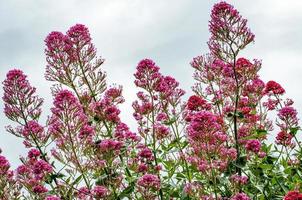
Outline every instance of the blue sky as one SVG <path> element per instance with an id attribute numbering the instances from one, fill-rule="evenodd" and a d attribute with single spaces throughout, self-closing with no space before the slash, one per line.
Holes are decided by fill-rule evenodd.
<path id="1" fill-rule="evenodd" d="M 44 40 L 48 33 L 55 30 L 64 32 L 71 26 L 77 23 L 85 24 L 90 30 L 94 43 L 98 50 L 98 54 L 106 59 L 103 69 L 107 72 L 109 84 L 115 84 L 123 85 L 126 102 L 122 107 L 122 117 L 133 126 L 134 121 L 129 119 L 131 104 L 135 97 L 136 90 L 133 83 L 133 75 L 137 63 L 144 58 L 152 58 L 160 67 L 164 74 L 174 76 L 180 83 L 182 88 L 190 95 L 190 87 L 193 83 L 192 75 L 193 71 L 189 64 L 193 57 L 208 52 L 206 43 L 209 37 L 208 22 L 212 5 L 218 1 L 210 0 L 90 0 L 83 1 L 77 0 L 53 1 L 39 0 L 0 0 L 0 7 L 0 80 L 3 81 L 8 70 L 14 68 L 20 68 L 26 73 L 32 84 L 37 87 L 38 94 L 46 100 L 43 115 L 43 121 L 48 116 L 52 101 L 49 88 L 50 84 L 44 78 L 44 72 L 46 63 L 44 53 Z M 263 60 L 263 66 L 260 74 L 264 81 L 277 80 L 287 91 L 287 95 L 295 100 L 295 105 L 298 111 L 302 111 L 302 81 L 301 77 L 302 73 L 301 59 L 302 51 L 302 1 L 296 0 L 256 0 L 252 1 L 244 0 L 229 0 L 240 12 L 243 16 L 249 20 L 248 25 L 256 36 L 255 43 L 248 46 L 242 55 L 251 59 L 255 58 Z M 18 156 L 26 154 L 21 141 L 5 132 L 4 126 L 10 123 L 1 111 L 0 116 L 0 145 L 4 155 L 8 156 L 14 166 L 18 163 Z M 0 110 L 3 110 L 3 102 L 0 103 Z"/>

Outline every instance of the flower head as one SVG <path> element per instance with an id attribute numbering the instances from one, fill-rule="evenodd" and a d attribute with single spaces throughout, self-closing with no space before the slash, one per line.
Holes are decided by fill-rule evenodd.
<path id="1" fill-rule="evenodd" d="M 283 200 L 302 200 L 302 193 L 301 193 L 298 191 L 290 191 L 285 195 Z"/>
<path id="2" fill-rule="evenodd" d="M 6 174 L 8 170 L 10 167 L 10 165 L 8 161 L 4 156 L 0 155 L 0 174 L 1 176 Z"/>
<path id="3" fill-rule="evenodd" d="M 104 198 L 109 195 L 109 191 L 106 187 L 98 185 L 96 185 L 92 190 L 92 194 L 93 194 L 95 198 Z"/>
<path id="4" fill-rule="evenodd" d="M 270 94 L 281 95 L 285 93 L 285 91 L 280 84 L 274 81 L 269 81 L 266 85 L 264 92 L 265 94 L 269 94 L 270 96 Z"/>
<path id="5" fill-rule="evenodd" d="M 232 200 L 250 200 L 250 198 L 244 193 L 239 193 L 237 194 L 230 199 Z"/>
<path id="6" fill-rule="evenodd" d="M 261 142 L 258 140 L 249 140 L 246 142 L 246 146 L 245 146 L 248 151 L 253 151 L 251 152 L 258 153 L 260 151 L 261 147 Z"/>
<path id="7" fill-rule="evenodd" d="M 211 109 L 211 105 L 204 99 L 196 95 L 194 95 L 190 97 L 187 103 L 187 106 L 188 110 L 196 111 L 203 110 L 207 110 Z"/>
<path id="8" fill-rule="evenodd" d="M 137 181 L 138 186 L 142 187 L 146 189 L 152 189 L 157 191 L 161 188 L 160 187 L 161 184 L 159 179 L 158 176 L 151 174 L 146 174 L 144 175 L 138 179 L 138 183 Z"/>
<path id="9" fill-rule="evenodd" d="M 4 105 L 4 112 L 6 116 L 10 119 L 14 121 L 21 121 L 25 120 L 36 119 L 40 117 L 41 111 L 41 106 L 44 100 L 40 98 L 36 95 L 36 88 L 32 87 L 27 79 L 27 77 L 21 70 L 15 69 L 9 71 L 6 76 L 6 78 L 3 83 L 3 87 L 4 93 L 3 97 Z"/>
<path id="10" fill-rule="evenodd" d="M 247 26 L 247 20 L 243 18 L 235 8 L 231 5 L 223 1 L 214 5 L 214 6 L 211 12 L 211 19 L 209 23 L 209 28 L 211 33 L 211 37 L 208 43 L 210 49 L 212 53 L 221 58 L 226 59 L 228 55 L 240 49 L 242 49 L 248 44 L 254 40 L 254 35 Z M 232 43 L 232 47 L 228 47 L 225 43 Z"/>

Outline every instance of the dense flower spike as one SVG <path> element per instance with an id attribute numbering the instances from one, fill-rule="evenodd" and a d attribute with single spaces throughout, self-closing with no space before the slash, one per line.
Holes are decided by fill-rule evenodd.
<path id="1" fill-rule="evenodd" d="M 214 5 L 211 14 L 211 19 L 209 24 L 209 28 L 211 35 L 211 37 L 208 43 L 210 49 L 212 53 L 218 57 L 226 61 L 229 61 L 233 59 L 235 55 L 239 54 L 239 50 L 243 49 L 246 45 L 253 41 L 255 36 L 251 32 L 247 26 L 247 20 L 243 18 L 235 8 L 231 5 L 223 1 Z"/>
<path id="2" fill-rule="evenodd" d="M 159 179 L 156 175 L 150 174 L 146 174 L 144 175 L 138 179 L 137 186 L 139 187 L 138 189 L 144 199 L 156 199 L 155 196 L 156 198 L 155 192 L 159 190 L 160 190 L 161 184 L 160 180 Z"/>
<path id="3" fill-rule="evenodd" d="M 78 94 L 76 95 L 85 97 L 86 92 L 88 92 L 89 96 L 93 98 L 99 97 L 102 92 L 106 89 L 105 74 L 100 68 L 104 61 L 102 58 L 97 58 L 96 54 L 96 50 L 93 44 L 92 45 L 90 34 L 88 28 L 81 24 L 76 24 L 69 29 L 66 35 L 60 32 L 51 32 L 45 39 L 46 48 L 45 50 L 47 63 L 45 76 L 47 80 L 58 82 L 69 87 Z"/>
<path id="4" fill-rule="evenodd" d="M 25 123 L 24 121 L 32 119 L 33 120 L 38 119 L 41 113 L 41 107 L 44 99 L 39 98 L 36 94 L 36 88 L 32 87 L 27 79 L 26 75 L 20 70 L 15 69 L 11 70 L 7 73 L 5 81 L 3 83 L 3 87 L 4 93 L 3 97 L 4 105 L 4 112 L 7 117 L 12 120 L 19 123 Z"/>
<path id="5" fill-rule="evenodd" d="M 8 160 L 0 153 L 0 199 L 29 199 L 58 200 L 62 199 L 97 200 L 147 199 L 152 200 L 178 199 L 226 200 L 275 199 L 293 200 L 302 199 L 301 188 L 301 169 L 302 147 L 298 114 L 292 99 L 284 99 L 285 89 L 279 84 L 271 80 L 265 84 L 259 74 L 262 64 L 260 60 L 243 57 L 241 51 L 250 43 L 254 41 L 254 35 L 247 26 L 247 22 L 234 7 L 222 1 L 214 5 L 209 23 L 210 37 L 208 44 L 210 53 L 193 58 L 191 65 L 195 69 L 193 77 L 196 81 L 186 102 L 182 101 L 185 91 L 179 87 L 179 82 L 171 76 L 163 75 L 160 69 L 152 59 L 144 59 L 139 62 L 136 68 L 134 85 L 138 87 L 137 98 L 132 105 L 134 111 L 133 116 L 137 123 L 137 133 L 131 131 L 127 124 L 123 122 L 119 105 L 125 102 L 122 86 L 106 87 L 105 74 L 101 68 L 104 60 L 96 56 L 97 52 L 88 28 L 80 23 L 70 27 L 66 34 L 56 31 L 50 33 L 45 40 L 45 50 L 47 63 L 45 76 L 47 80 L 53 81 L 52 94 L 54 98 L 51 115 L 44 124 L 40 122 L 42 100 L 36 94 L 36 89 L 30 85 L 25 74 L 17 69 L 9 71 L 3 83 L 4 112 L 8 118 L 17 123 L 16 127 L 7 126 L 7 131 L 23 139 L 23 144 L 28 148 L 27 157 L 20 157 L 21 164 L 13 171 Z M 275 136 L 275 143 L 272 143 L 271 136 Z"/>

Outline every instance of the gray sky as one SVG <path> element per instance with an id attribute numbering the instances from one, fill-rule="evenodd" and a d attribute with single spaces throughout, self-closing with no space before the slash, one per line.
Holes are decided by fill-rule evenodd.
<path id="1" fill-rule="evenodd" d="M 0 80 L 3 81 L 8 70 L 14 68 L 20 68 L 26 73 L 32 84 L 37 87 L 38 94 L 46 100 L 43 114 L 44 120 L 49 113 L 52 101 L 49 88 L 50 84 L 44 78 L 45 63 L 44 48 L 44 40 L 48 33 L 55 30 L 64 32 L 71 26 L 77 23 L 85 24 L 90 30 L 93 41 L 98 50 L 98 55 L 102 55 L 106 60 L 104 68 L 108 76 L 108 82 L 123 85 L 126 102 L 122 107 L 124 121 L 133 124 L 133 120 L 128 121 L 132 102 L 135 97 L 136 90 L 133 83 L 133 75 L 137 63 L 144 58 L 152 58 L 160 66 L 163 73 L 174 76 L 180 83 L 182 88 L 190 94 L 190 87 L 193 83 L 192 75 L 193 71 L 189 64 L 193 57 L 208 52 L 206 43 L 209 37 L 208 22 L 212 5 L 218 1 L 210 0 L 89 0 L 84 1 L 76 0 L 38 0 L 0 0 Z M 302 0 L 296 0 L 226 0 L 237 8 L 243 16 L 249 20 L 248 25 L 256 36 L 256 42 L 248 47 L 243 54 L 249 59 L 257 58 L 263 60 L 263 67 L 260 74 L 264 81 L 274 80 L 280 83 L 287 90 L 287 95 L 295 100 L 295 105 L 298 111 L 302 111 L 302 78 L 301 58 L 302 52 Z M 4 153 L 15 167 L 18 162 L 18 157 L 25 154 L 22 141 L 6 133 L 4 127 L 10 123 L 0 111 L 0 146 Z M 3 102 L 1 101 L 0 110 L 3 111 Z M 1 89 L 0 93 L 1 97 L 3 92 Z"/>

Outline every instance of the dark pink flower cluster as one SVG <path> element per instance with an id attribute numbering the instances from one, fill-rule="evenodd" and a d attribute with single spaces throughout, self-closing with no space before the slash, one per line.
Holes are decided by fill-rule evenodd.
<path id="1" fill-rule="evenodd" d="M 102 140 L 99 144 L 98 143 L 99 149 L 103 154 L 111 154 L 108 156 L 111 156 L 112 158 L 112 156 L 111 152 L 112 153 L 116 155 L 118 154 L 123 145 L 123 143 L 122 142 L 111 139 L 104 139 L 106 140 Z"/>
<path id="2" fill-rule="evenodd" d="M 136 84 L 136 86 L 146 89 L 148 89 L 155 88 L 155 84 L 157 84 L 158 80 L 161 76 L 161 75 L 159 72 L 159 67 L 155 65 L 155 62 L 150 59 L 145 59 L 141 61 L 140 61 L 137 67 L 137 70 L 135 74 L 134 75 L 136 79 L 134 83 Z"/>
<path id="3" fill-rule="evenodd" d="M 122 95 L 122 88 L 120 87 L 118 88 L 111 88 L 106 91 L 104 96 L 102 100 L 92 103 L 90 107 L 91 107 L 92 112 L 96 115 L 94 117 L 97 121 L 106 122 L 117 124 L 120 123 L 120 116 L 119 118 L 120 111 L 117 106 L 119 104 L 123 103 L 124 99 Z"/>
<path id="4" fill-rule="evenodd" d="M 96 199 L 103 198 L 107 197 L 108 196 L 110 192 L 109 191 L 106 187 L 97 185 L 92 189 L 92 192 L 91 192 Z"/>
<path id="5" fill-rule="evenodd" d="M 221 122 L 222 122 L 220 118 L 209 111 L 199 111 L 195 113 L 191 113 L 185 118 L 189 119 L 189 123 L 187 129 L 187 134 L 189 142 L 193 151 L 193 155 L 189 159 L 191 163 L 197 167 L 200 171 L 205 173 L 215 169 L 219 171 L 224 171 L 226 168 L 229 162 L 235 160 L 237 155 L 236 150 L 232 148 L 227 148 L 226 143 L 228 136 L 223 131 Z"/>
<path id="6" fill-rule="evenodd" d="M 70 91 L 66 90 L 61 90 L 63 91 L 58 92 L 54 100 L 54 107 L 51 109 L 52 113 L 51 119 L 50 119 L 48 132 L 50 133 L 52 138 L 55 139 L 56 143 L 59 148 L 64 148 L 65 142 L 73 140 L 73 138 L 77 138 L 77 135 L 80 130 L 83 131 L 84 127 L 86 127 L 87 119 L 86 115 L 83 113 L 83 109 L 80 104 L 77 98 Z M 70 122 L 68 124 L 64 123 L 66 121 Z M 82 134 L 84 133 L 79 133 Z"/>
<path id="7" fill-rule="evenodd" d="M 248 180 L 248 177 L 246 176 L 241 176 L 237 174 L 233 174 L 230 178 L 231 182 L 233 182 L 235 184 L 239 185 L 243 185 L 247 184 Z"/>
<path id="8" fill-rule="evenodd" d="M 281 131 L 277 134 L 276 139 L 276 144 L 279 144 L 285 146 L 293 146 L 292 140 L 293 136 L 291 134 L 284 131 Z"/>
<path id="9" fill-rule="evenodd" d="M 285 91 L 280 84 L 274 81 L 269 81 L 266 85 L 264 92 L 265 94 L 272 95 L 272 94 L 277 95 L 281 95 L 285 93 Z"/>
<path id="10" fill-rule="evenodd" d="M 237 194 L 230 199 L 232 200 L 250 200 L 250 198 L 244 193 L 239 193 Z"/>
<path id="11" fill-rule="evenodd" d="M 255 140 L 255 139 L 253 140 L 248 140 L 247 139 L 246 144 L 245 146 L 248 151 L 253 151 L 251 152 L 258 153 L 261 149 L 261 142 L 259 140 Z"/>
<path id="12" fill-rule="evenodd" d="M 97 119 L 103 121 L 105 120 L 114 123 L 118 123 L 120 122 L 119 113 L 120 115 L 120 110 L 114 105 L 108 104 L 108 103 L 104 101 L 99 101 L 101 102 L 95 102 L 97 103 L 93 104 L 92 109 L 96 115 Z"/>
<path id="13" fill-rule="evenodd" d="M 191 96 L 188 100 L 187 105 L 187 109 L 191 111 L 208 110 L 212 109 L 211 108 L 211 104 L 210 104 L 204 99 L 196 95 Z"/>
<path id="14" fill-rule="evenodd" d="M 289 106 L 284 106 L 286 107 L 283 107 L 279 110 L 278 115 L 279 119 L 287 123 L 287 125 L 288 125 L 292 127 L 298 126 L 298 123 L 297 112 L 293 107 Z"/>
<path id="15" fill-rule="evenodd" d="M 287 196 L 284 196 L 283 200 L 302 200 L 302 193 L 301 193 L 298 191 L 290 191 L 285 195 Z"/>
<path id="16" fill-rule="evenodd" d="M 28 153 L 28 157 L 26 158 L 22 158 L 23 162 L 23 164 L 18 167 L 16 171 L 17 173 L 17 180 L 28 189 L 33 192 L 37 194 L 40 194 L 45 193 L 49 190 L 45 187 L 45 181 L 49 175 L 49 174 L 53 172 L 53 168 L 52 167 L 49 163 L 42 159 L 40 159 L 40 153 L 41 152 L 36 149 L 31 149 Z"/>
<path id="17" fill-rule="evenodd" d="M 26 75 L 20 70 L 15 69 L 11 70 L 7 73 L 5 81 L 3 83 L 3 87 L 4 93 L 3 97 L 4 105 L 4 112 L 6 116 L 10 119 L 14 121 L 22 124 L 27 123 L 24 121 L 30 120 L 34 120 L 38 119 L 41 113 L 41 106 L 44 100 L 40 98 L 36 95 L 36 88 L 32 87 L 28 81 Z"/>
<path id="18" fill-rule="evenodd" d="M 231 5 L 223 1 L 214 5 L 211 14 L 211 19 L 209 23 L 209 29 L 211 33 L 211 37 L 208 43 L 210 49 L 212 53 L 213 53 L 218 57 L 225 59 L 227 59 L 235 55 L 237 55 L 239 50 L 244 48 L 248 44 L 254 40 L 254 35 L 247 26 L 247 20 L 243 18 L 235 8 Z"/>
<path id="19" fill-rule="evenodd" d="M 10 165 L 8 161 L 4 156 L 0 155 L 0 174 L 1 176 L 5 175 L 10 167 Z"/>
<path id="20" fill-rule="evenodd" d="M 142 139 L 135 133 L 130 131 L 128 126 L 124 123 L 123 124 L 122 122 L 118 124 L 115 129 L 114 137 L 115 137 L 120 140 L 125 140 L 132 141 L 136 143 L 140 141 Z"/>
<path id="21" fill-rule="evenodd" d="M 134 116 L 140 125 L 139 129 L 139 133 L 144 137 L 146 137 L 146 133 L 150 132 L 158 139 L 162 139 L 167 137 L 171 133 L 168 127 L 163 124 L 178 114 L 179 110 L 174 109 L 180 104 L 180 97 L 184 95 L 184 91 L 178 87 L 179 83 L 173 78 L 169 76 L 164 76 L 159 72 L 159 68 L 151 59 L 145 59 L 140 61 L 137 67 L 137 71 L 134 75 L 136 79 L 135 81 L 135 85 L 145 90 L 145 92 L 140 91 L 136 94 L 140 101 L 136 101 L 132 104 L 135 111 Z M 152 120 L 152 126 L 147 128 L 145 126 L 148 120 Z"/>
<path id="22" fill-rule="evenodd" d="M 30 149 L 26 158 L 21 157 L 22 164 L 14 171 L 10 170 L 10 164 L 4 156 L 0 155 L 0 199 L 21 199 L 21 194 L 35 199 L 54 200 L 75 198 L 84 200 L 101 199 L 136 199 L 161 200 L 169 198 L 177 198 L 211 200 L 225 199 L 236 200 L 250 200 L 249 194 L 258 199 L 260 194 L 252 194 L 261 188 L 263 195 L 285 195 L 282 185 L 292 181 L 288 187 L 298 189 L 298 176 L 273 177 L 276 181 L 271 180 L 273 172 L 280 170 L 287 173 L 300 170 L 301 160 L 296 149 L 297 145 L 301 149 L 301 143 L 295 136 L 300 129 L 297 110 L 293 107 L 293 101 L 289 99 L 282 99 L 285 91 L 280 84 L 270 80 L 266 85 L 260 78 L 258 73 L 262 65 L 261 61 L 240 57 L 241 50 L 254 40 L 254 35 L 247 26 L 247 22 L 232 5 L 222 1 L 214 5 L 209 23 L 210 37 L 208 44 L 211 53 L 193 58 L 191 65 L 194 69 L 194 78 L 197 82 L 193 88 L 193 93 L 185 104 L 181 99 L 185 93 L 173 77 L 163 75 L 155 62 L 150 59 L 144 59 L 139 62 L 134 73 L 135 84 L 139 89 L 136 100 L 132 105 L 134 111 L 133 115 L 138 125 L 138 133 L 132 132 L 121 119 L 119 105 L 124 102 L 121 86 L 107 88 L 105 79 L 106 75 L 101 69 L 104 60 L 97 57 L 88 28 L 81 24 L 73 25 L 65 34 L 55 31 L 50 33 L 45 39 L 47 64 L 45 76 L 47 80 L 56 82 L 52 89 L 54 100 L 50 115 L 45 126 L 39 122 L 43 100 L 36 95 L 36 89 L 30 85 L 22 71 L 14 69 L 8 72 L 4 83 L 4 111 L 7 117 L 18 124 L 16 128 L 8 127 L 9 132 L 23 138 L 25 146 Z M 279 156 L 275 159 L 273 153 L 280 149 L 276 146 L 274 151 L 265 142 L 267 135 L 274 127 L 268 115 L 273 110 L 278 111 L 276 123 L 280 130 L 276 137 L 276 144 L 282 145 Z M 287 193 L 284 200 L 302 199 L 301 193 L 296 190 Z M 268 180 L 257 179 L 260 171 Z M 55 145 L 51 150 L 51 155 L 47 152 L 54 141 Z M 280 180 L 285 182 L 281 184 L 273 183 Z"/>
<path id="23" fill-rule="evenodd" d="M 69 87 L 81 96 L 85 97 L 88 92 L 88 97 L 92 97 L 94 98 L 104 91 L 106 86 L 105 79 L 105 74 L 101 71 L 100 66 L 103 64 L 104 60 L 96 57 L 96 50 L 93 44 L 92 45 L 90 34 L 88 28 L 81 24 L 77 24 L 69 28 L 65 36 L 63 33 L 56 31 L 50 33 L 45 40 L 46 48 L 45 50 L 47 63 L 45 76 L 47 80 L 56 81 Z"/>
<path id="24" fill-rule="evenodd" d="M 58 197 L 53 195 L 49 196 L 48 196 L 43 200 L 62 200 Z"/>
<path id="25" fill-rule="evenodd" d="M 145 189 L 150 190 L 154 190 L 156 191 L 160 189 L 161 184 L 159 179 L 158 176 L 151 174 L 147 174 L 143 175 L 143 176 L 139 178 L 137 183 L 138 185 L 139 186 Z"/>

